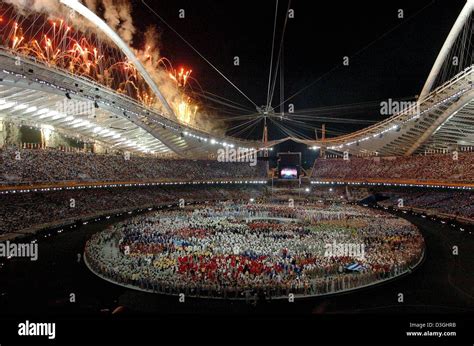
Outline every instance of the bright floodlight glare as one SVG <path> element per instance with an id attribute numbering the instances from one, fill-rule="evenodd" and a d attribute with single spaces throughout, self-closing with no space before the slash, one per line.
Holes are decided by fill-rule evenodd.
<path id="1" fill-rule="evenodd" d="M 310 189 L 309 188 L 305 188 L 306 193 L 307 192 L 310 192 Z"/>

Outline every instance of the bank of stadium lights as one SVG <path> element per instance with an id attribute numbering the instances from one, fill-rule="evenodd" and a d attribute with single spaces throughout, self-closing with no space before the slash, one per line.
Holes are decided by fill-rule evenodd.
<path id="1" fill-rule="evenodd" d="M 474 190 L 474 187 L 466 186 L 458 186 L 440 185 L 418 184 L 397 183 L 375 182 L 354 182 L 332 181 L 311 181 L 310 184 L 323 185 L 363 185 L 378 186 L 413 187 L 431 188 L 442 189 L 466 190 Z"/>
<path id="2" fill-rule="evenodd" d="M 47 192 L 51 191 L 74 190 L 94 189 L 101 188 L 110 188 L 133 187 L 158 186 L 188 185 L 199 185 L 210 184 L 214 185 L 229 184 L 241 184 L 250 185 L 248 184 L 256 185 L 267 184 L 267 180 L 229 180 L 223 181 L 217 180 L 219 181 L 187 181 L 165 182 L 139 183 L 132 183 L 110 184 L 94 184 L 78 186 L 55 187 L 41 188 L 20 189 L 8 190 L 0 191 L 0 195 L 3 194 L 30 193 L 28 192 Z"/>
<path id="3" fill-rule="evenodd" d="M 185 137 L 189 137 L 206 142 L 210 142 L 211 145 L 220 145 L 224 147 L 229 147 L 234 149 L 235 145 L 230 143 L 224 142 L 220 142 L 217 140 L 213 138 L 209 139 L 205 137 L 198 135 L 191 133 L 193 132 L 187 131 L 185 131 L 181 134 Z M 178 132 L 180 129 L 175 128 L 171 126 L 165 124 L 154 119 L 152 119 L 152 121 L 157 122 L 165 128 L 167 128 Z"/>
<path id="4" fill-rule="evenodd" d="M 2 72 L 6 74 L 13 75 L 16 77 L 17 77 L 25 79 L 28 78 L 25 75 L 18 73 L 10 71 L 3 69 Z"/>
<path id="5" fill-rule="evenodd" d="M 238 148 L 245 151 L 251 151 L 249 150 L 256 151 L 273 151 L 273 148 L 263 147 L 259 147 L 261 148 Z"/>
<path id="6" fill-rule="evenodd" d="M 202 141 L 207 142 L 208 140 L 207 138 L 193 134 L 193 133 L 186 131 L 184 131 L 183 134 L 185 136 L 191 137 Z"/>
<path id="7" fill-rule="evenodd" d="M 183 136 L 188 137 L 194 138 L 205 142 L 210 142 L 210 144 L 214 145 L 218 145 L 227 146 L 227 143 L 223 142 L 220 142 L 213 138 L 209 139 L 205 137 L 194 134 L 189 131 L 185 131 L 181 133 Z M 176 132 L 180 132 L 182 130 L 180 129 L 175 127 L 164 123 L 164 122 L 157 120 L 152 118 L 151 121 L 158 124 L 164 128 L 165 129 L 167 129 L 172 130 Z M 233 143 L 229 146 L 234 147 Z M 127 113 L 131 113 L 129 112 L 127 111 Z"/>

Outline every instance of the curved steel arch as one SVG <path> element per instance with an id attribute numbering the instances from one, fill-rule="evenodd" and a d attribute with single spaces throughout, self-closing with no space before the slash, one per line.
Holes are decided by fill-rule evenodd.
<path id="1" fill-rule="evenodd" d="M 76 0 L 60 0 L 60 2 L 80 14 L 93 23 L 116 44 L 134 65 L 163 105 L 168 113 L 175 119 L 177 119 L 176 115 L 164 96 L 145 68 L 128 46 L 104 21 L 93 12 Z"/>
<path id="2" fill-rule="evenodd" d="M 462 30 L 463 26 L 470 17 L 471 13 L 474 9 L 474 0 L 467 0 L 467 1 L 453 26 L 448 35 L 441 49 L 429 74 L 421 92 L 418 99 L 422 100 L 429 94 L 438 75 L 449 52 L 453 46 L 457 37 Z"/>

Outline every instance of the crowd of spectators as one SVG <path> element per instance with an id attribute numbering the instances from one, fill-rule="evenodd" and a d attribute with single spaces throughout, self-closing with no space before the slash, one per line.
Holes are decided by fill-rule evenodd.
<path id="1" fill-rule="evenodd" d="M 209 296 L 227 298 L 244 298 L 248 294 L 263 294 L 267 297 L 286 296 L 290 293 L 304 295 L 317 295 L 356 287 L 397 275 L 407 270 L 420 259 L 424 246 L 423 238 L 416 228 L 407 221 L 378 211 L 368 210 L 355 206 L 309 206 L 289 207 L 270 205 L 225 203 L 220 205 L 197 207 L 137 216 L 94 235 L 86 246 L 86 259 L 93 270 L 114 281 L 161 293 L 186 293 L 192 296 Z M 359 244 L 364 250 L 360 253 L 327 253 L 327 244 Z M 319 215 L 319 218 L 303 218 L 308 215 Z M 357 272 L 348 269 L 358 267 Z"/>
<path id="2" fill-rule="evenodd" d="M 471 192 L 465 191 L 433 191 L 435 190 L 421 191 L 386 191 L 381 193 L 383 196 L 390 197 L 379 204 L 386 206 L 391 206 L 398 207 L 401 199 L 404 207 L 409 208 L 417 208 L 431 211 L 437 213 L 447 214 L 472 219 L 474 219 L 474 196 Z"/>
<path id="3" fill-rule="evenodd" d="M 262 194 L 264 188 L 260 186 L 238 186 L 234 185 L 218 186 L 195 186 L 184 185 L 180 186 L 171 186 L 139 188 L 113 188 L 41 192 L 19 193 L 0 196 L 0 234 L 24 231 L 31 228 L 38 229 L 63 222 L 82 219 L 123 209 L 132 210 L 142 207 L 157 206 L 170 203 L 179 203 L 179 199 L 183 199 L 185 203 L 193 201 L 235 200 L 257 198 Z"/>
<path id="4" fill-rule="evenodd" d="M 433 180 L 452 182 L 474 182 L 474 153 L 466 152 L 457 153 L 457 160 L 453 153 L 441 155 L 419 155 L 395 157 L 370 157 L 366 158 L 354 157 L 350 157 L 349 160 L 339 159 L 317 159 L 312 173 L 312 178 L 341 179 L 355 179 L 359 180 L 370 179 L 415 179 L 420 181 Z"/>
<path id="5" fill-rule="evenodd" d="M 152 157 L 147 157 L 123 155 L 103 155 L 81 152 L 65 152 L 54 149 L 20 149 L 12 147 L 5 147 L 0 149 L 0 184 L 35 183 L 50 183 L 66 181 L 77 181 L 81 182 L 98 181 L 147 181 L 165 179 L 175 179 L 192 180 L 238 178 L 266 178 L 267 174 L 265 162 L 258 162 L 253 166 L 246 162 L 220 162 L 216 160 L 160 159 Z"/>

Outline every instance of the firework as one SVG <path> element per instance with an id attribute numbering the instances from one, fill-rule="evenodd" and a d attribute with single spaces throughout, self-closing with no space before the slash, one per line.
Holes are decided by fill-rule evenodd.
<path id="1" fill-rule="evenodd" d="M 185 88 L 192 72 L 192 70 L 186 70 L 186 69 L 182 67 L 182 68 L 173 71 L 169 73 L 170 78 L 174 81 L 175 81 L 178 87 Z"/>
<path id="2" fill-rule="evenodd" d="M 159 103 L 150 85 L 139 72 L 136 64 L 125 56 L 122 50 L 99 38 L 93 33 L 85 33 L 73 29 L 73 25 L 61 18 L 46 20 L 45 15 L 37 14 L 26 17 L 15 13 L 12 6 L 0 4 L 0 45 L 18 55 L 32 58 L 36 61 L 65 70 L 72 74 L 93 80 L 117 92 L 131 97 L 147 106 L 160 107 Z M 162 70 L 173 79 L 176 90 L 170 92 L 177 99 L 172 101 L 174 111 L 180 121 L 189 123 L 196 114 L 198 108 L 193 104 L 193 100 L 184 93 L 192 70 L 183 68 L 175 70 L 169 60 L 165 58 L 154 59 L 155 54 L 148 44 L 145 49 L 139 52 L 141 63 L 146 64 L 150 70 Z"/>
<path id="3" fill-rule="evenodd" d="M 178 104 L 176 108 L 177 108 L 177 113 L 178 119 L 182 122 L 186 124 L 194 123 L 195 121 L 195 117 L 197 113 L 198 109 L 197 105 L 193 104 L 193 101 L 188 97 L 184 97 Z"/>

